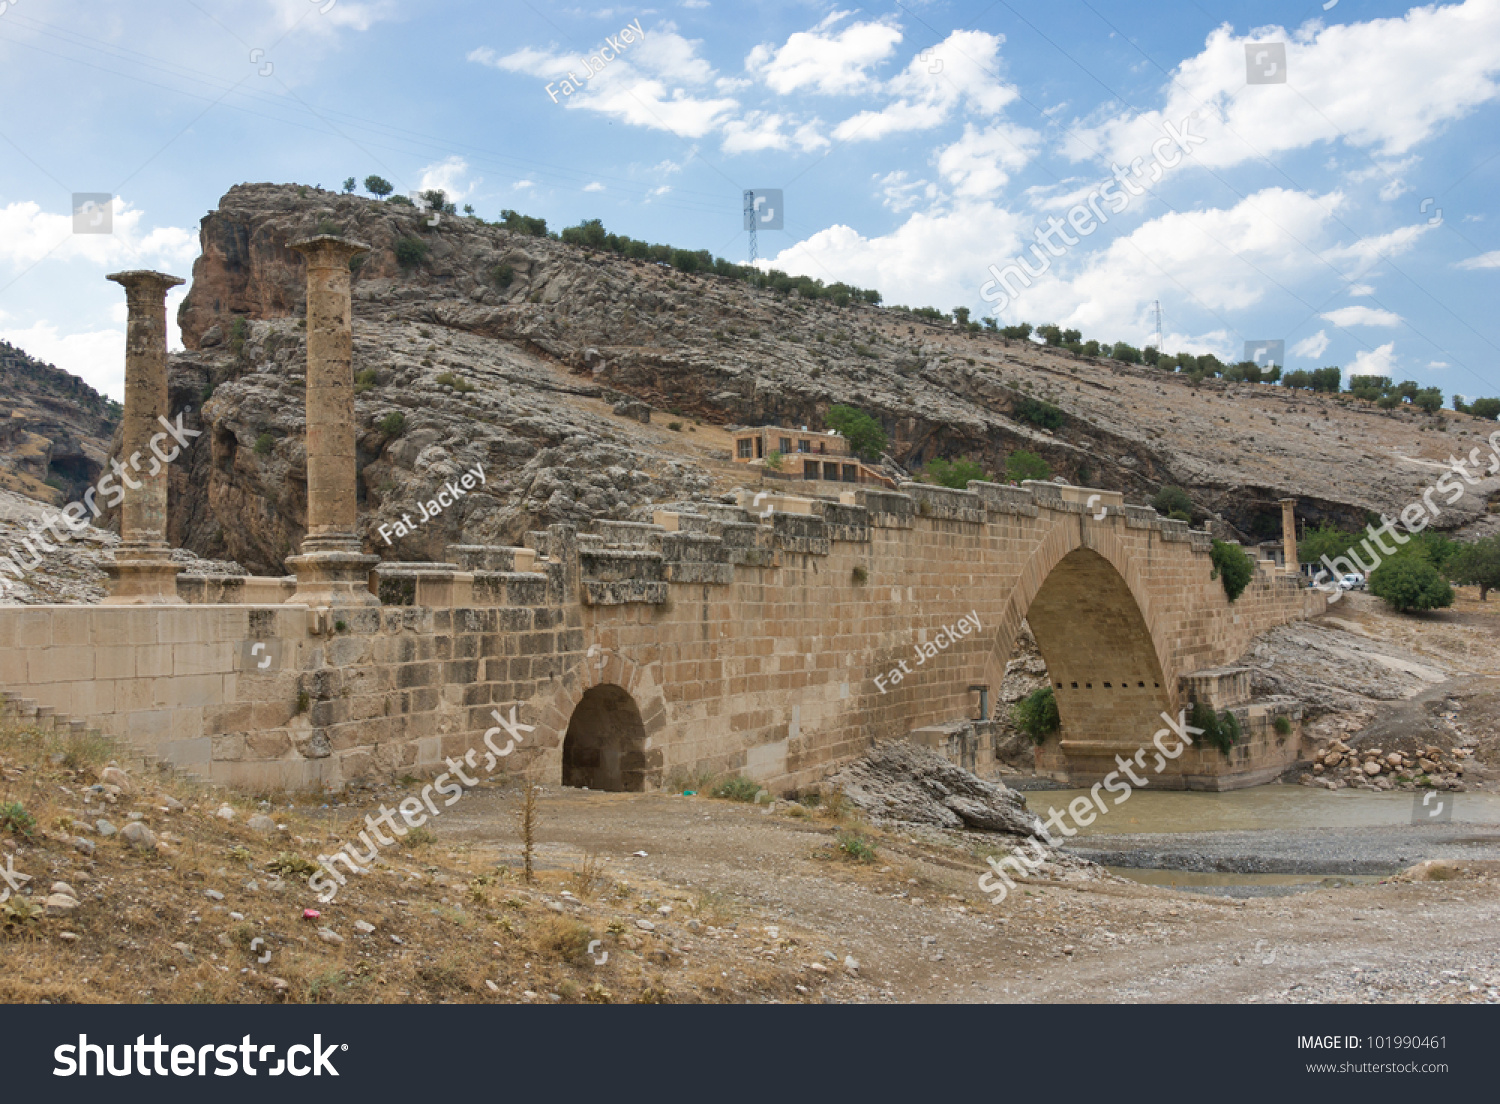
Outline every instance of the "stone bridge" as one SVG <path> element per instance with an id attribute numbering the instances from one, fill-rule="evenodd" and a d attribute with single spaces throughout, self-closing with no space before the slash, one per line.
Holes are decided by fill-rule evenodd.
<path id="1" fill-rule="evenodd" d="M 878 740 L 914 734 L 982 771 L 989 757 L 986 702 L 996 701 L 1023 619 L 1045 658 L 1063 725 L 1037 752 L 1039 766 L 1076 781 L 1093 781 L 1141 746 L 1190 698 L 1237 712 L 1246 736 L 1228 754 L 1197 746 L 1172 763 L 1159 784 L 1217 789 L 1271 778 L 1298 755 L 1297 707 L 1287 700 L 1250 701 L 1247 676 L 1231 667 L 1258 632 L 1323 610 L 1323 596 L 1265 560 L 1234 603 L 1212 571 L 1209 536 L 1107 492 L 1039 482 L 1013 487 L 977 482 L 960 491 L 915 484 L 845 492 L 836 500 L 760 495 L 657 514 L 654 525 L 604 520 L 529 534 L 525 547 L 449 546 L 447 564 L 378 562 L 352 542 L 354 488 L 347 259 L 358 246 L 325 237 L 302 245 L 309 259 L 308 536 L 288 578 L 184 576 L 165 556 L 165 473 L 126 492 L 114 593 L 104 606 L 0 607 L 0 690 L 127 742 L 143 757 L 251 790 L 334 788 L 378 775 L 433 772 L 484 743 L 510 709 L 527 730 L 503 765 L 548 782 L 617 790 L 646 790 L 682 778 L 738 771 L 778 791 L 807 787 Z M 144 447 L 165 402 L 164 292 L 172 277 L 131 272 L 124 454 Z"/>

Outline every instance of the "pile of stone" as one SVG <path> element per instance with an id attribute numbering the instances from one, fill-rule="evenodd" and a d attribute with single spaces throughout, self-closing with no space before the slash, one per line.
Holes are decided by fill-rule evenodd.
<path id="1" fill-rule="evenodd" d="M 1027 810 L 1025 796 L 1000 784 L 988 782 L 949 761 L 935 751 L 908 742 L 894 741 L 877 746 L 863 758 L 842 768 L 829 781 L 828 785 L 841 791 L 845 800 L 869 818 L 960 829 L 996 832 L 1025 836 L 1037 831 L 1037 818 Z"/>
<path id="2" fill-rule="evenodd" d="M 1447 752 L 1434 745 L 1407 752 L 1377 748 L 1354 748 L 1344 741 L 1336 740 L 1314 753 L 1311 773 L 1304 778 L 1305 783 L 1333 789 L 1348 787 L 1384 790 L 1426 787 L 1455 790 L 1462 788 L 1466 761 L 1472 753 L 1468 748 L 1455 748 Z"/>

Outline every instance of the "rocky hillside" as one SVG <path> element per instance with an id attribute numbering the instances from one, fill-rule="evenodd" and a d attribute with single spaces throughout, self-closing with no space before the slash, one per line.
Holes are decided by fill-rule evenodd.
<path id="1" fill-rule="evenodd" d="M 287 243 L 318 231 L 348 234 L 373 246 L 353 273 L 362 517 L 368 547 L 389 558 L 437 558 L 448 541 L 513 541 L 539 524 L 600 514 L 641 517 L 652 504 L 726 490 L 750 474 L 730 466 L 725 423 L 819 424 L 831 403 L 850 403 L 877 417 L 891 434 L 891 460 L 913 470 L 931 458 L 969 457 L 995 473 L 1017 447 L 1038 452 L 1064 479 L 1122 491 L 1141 502 L 1166 482 L 1187 488 L 1202 519 L 1217 518 L 1226 535 L 1258 539 L 1279 533 L 1279 497 L 1295 495 L 1301 517 L 1362 524 L 1368 511 L 1396 514 L 1442 474 L 1448 457 L 1478 447 L 1495 425 L 1449 411 L 1434 416 L 1266 385 L 1204 382 L 921 320 L 903 311 L 811 301 L 511 231 L 467 217 L 433 217 L 415 208 L 296 186 L 246 185 L 233 188 L 202 222 L 202 252 L 179 317 L 188 351 L 173 359 L 173 404 L 208 431 L 174 474 L 173 536 L 201 554 L 235 559 L 258 571 L 275 571 L 300 538 L 304 520 L 302 426 L 304 269 Z M 485 468 L 485 486 L 406 538 L 387 544 L 378 531 L 432 497 L 444 479 L 478 464 Z M 1444 513 L 1439 528 L 1482 525 L 1500 478 L 1489 476 Z M 1018 414 L 1031 397 L 1062 409 L 1063 425 L 1044 430 Z M 636 419 L 642 402 L 659 411 L 649 426 Z"/>
<path id="2" fill-rule="evenodd" d="M 0 488 L 56 505 L 74 500 L 97 479 L 108 456 L 111 438 L 120 419 L 121 409 L 71 373 L 35 359 L 10 344 L 0 340 Z"/>

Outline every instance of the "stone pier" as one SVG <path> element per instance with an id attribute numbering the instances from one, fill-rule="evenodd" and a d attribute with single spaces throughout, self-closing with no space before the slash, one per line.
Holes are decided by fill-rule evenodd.
<path id="1" fill-rule="evenodd" d="M 369 571 L 380 558 L 363 554 L 357 531 L 356 455 L 352 363 L 352 316 L 349 261 L 370 247 L 332 235 L 319 235 L 290 245 L 307 259 L 306 463 L 308 487 L 307 532 L 299 555 L 288 559 L 297 577 L 297 590 L 289 602 L 314 607 L 379 605 L 369 586 Z"/>
<path id="2" fill-rule="evenodd" d="M 168 289 L 185 282 L 181 278 L 150 270 L 131 270 L 106 277 L 124 286 L 128 297 L 125 396 L 120 459 L 112 463 L 123 492 L 121 507 L 121 544 L 110 567 L 111 591 L 104 603 L 118 605 L 182 604 L 175 585 L 179 567 L 172 562 L 166 538 L 167 503 L 169 474 L 162 453 L 151 446 L 163 438 L 163 424 L 169 412 L 165 296 Z M 150 462 L 149 468 L 140 468 L 140 462 Z"/>
<path id="3" fill-rule="evenodd" d="M 1285 569 L 1293 573 L 1300 573 L 1300 565 L 1295 520 L 1295 498 L 1284 498 L 1279 500 L 1282 508 L 1283 550 Z"/>

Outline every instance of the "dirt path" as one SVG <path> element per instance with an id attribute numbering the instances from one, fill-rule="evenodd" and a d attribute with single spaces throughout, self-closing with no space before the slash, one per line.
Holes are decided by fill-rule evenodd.
<path id="1" fill-rule="evenodd" d="M 876 832 L 879 856 L 868 865 L 837 858 L 831 825 L 701 798 L 549 790 L 543 802 L 541 861 L 563 867 L 597 851 L 610 871 L 639 888 L 654 886 L 713 896 L 745 929 L 774 925 L 801 933 L 809 951 L 858 961 L 858 982 L 827 993 L 829 999 L 921 1002 L 1222 1001 L 1500 1000 L 1500 863 L 1466 863 L 1454 880 L 1316 890 L 1289 897 L 1235 901 L 1116 881 L 1022 883 L 1000 906 L 988 904 L 975 884 L 984 864 L 952 843 L 900 832 Z M 473 793 L 443 832 L 498 861 L 514 861 L 514 792 L 490 791 Z"/>

